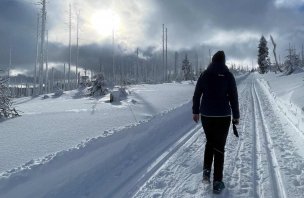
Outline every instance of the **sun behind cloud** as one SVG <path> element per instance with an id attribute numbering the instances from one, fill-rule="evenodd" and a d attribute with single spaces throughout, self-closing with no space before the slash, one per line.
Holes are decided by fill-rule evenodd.
<path id="1" fill-rule="evenodd" d="M 121 22 L 120 18 L 118 14 L 112 10 L 108 9 L 109 10 L 98 10 L 92 13 L 91 17 L 90 18 L 90 25 L 93 30 L 102 38 L 111 36 L 113 31 L 118 31 L 121 27 Z"/>

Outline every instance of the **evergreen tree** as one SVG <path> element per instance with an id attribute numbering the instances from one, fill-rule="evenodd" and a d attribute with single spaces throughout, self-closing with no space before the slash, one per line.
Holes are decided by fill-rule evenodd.
<path id="1" fill-rule="evenodd" d="M 0 119 L 3 118 L 5 118 L 17 116 L 19 115 L 17 111 L 12 106 L 12 101 L 10 95 L 10 91 L 8 85 L 8 78 L 2 77 L 0 75 Z"/>
<path id="2" fill-rule="evenodd" d="M 269 69 L 270 64 L 270 60 L 268 56 L 269 54 L 267 44 L 267 42 L 264 36 L 262 36 L 259 43 L 258 50 L 258 63 L 260 71 L 262 74 L 267 72 Z"/>
<path id="3" fill-rule="evenodd" d="M 184 80 L 193 80 L 193 77 L 192 66 L 187 57 L 187 53 L 185 57 L 185 58 L 182 63 L 182 68 L 184 75 Z"/>

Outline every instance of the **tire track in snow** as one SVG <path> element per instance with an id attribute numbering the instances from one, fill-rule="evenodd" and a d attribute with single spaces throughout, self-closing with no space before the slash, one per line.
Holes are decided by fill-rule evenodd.
<path id="1" fill-rule="evenodd" d="M 265 119 L 262 108 L 261 104 L 260 99 L 256 90 L 255 83 L 254 81 L 253 88 L 253 100 L 255 108 L 253 109 L 257 110 L 258 114 L 258 117 L 256 113 L 255 114 L 255 124 L 257 124 L 259 120 L 261 124 L 262 134 L 262 141 L 260 137 L 259 138 L 265 147 L 266 151 L 266 157 L 268 165 L 268 170 L 270 181 L 272 197 L 275 197 L 280 198 L 278 197 L 287 198 L 286 194 L 282 179 L 277 160 L 273 146 L 273 144 L 269 135 L 269 131 L 267 126 L 265 123 Z M 260 132 L 256 131 L 257 135 Z M 254 127 L 257 129 L 258 127 L 259 126 Z"/>

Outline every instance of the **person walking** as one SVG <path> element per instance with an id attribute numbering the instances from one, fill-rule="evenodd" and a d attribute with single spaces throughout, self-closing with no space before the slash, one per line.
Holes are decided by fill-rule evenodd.
<path id="1" fill-rule="evenodd" d="M 212 58 L 212 61 L 208 67 L 200 76 L 196 85 L 193 97 L 193 104 L 192 108 L 194 121 L 198 123 L 201 113 L 201 121 L 207 141 L 205 147 L 203 167 L 203 182 L 207 182 L 210 183 L 210 176 L 213 160 L 214 162 L 213 189 L 213 193 L 220 193 L 225 187 L 223 180 L 224 156 L 225 146 L 232 115 L 232 120 L 233 124 L 239 124 L 239 109 L 237 88 L 234 76 L 229 70 L 225 63 L 226 61 L 224 51 L 217 51 Z"/>

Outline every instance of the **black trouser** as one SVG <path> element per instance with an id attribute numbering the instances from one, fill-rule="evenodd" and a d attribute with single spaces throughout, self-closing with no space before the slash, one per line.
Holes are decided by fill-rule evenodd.
<path id="1" fill-rule="evenodd" d="M 211 170 L 213 159 L 214 157 L 214 181 L 222 181 L 223 176 L 224 156 L 224 150 L 228 133 L 231 120 L 231 116 L 223 117 L 211 117 L 201 116 L 202 126 L 203 126 L 207 141 L 205 146 L 204 161 L 204 169 Z"/>

